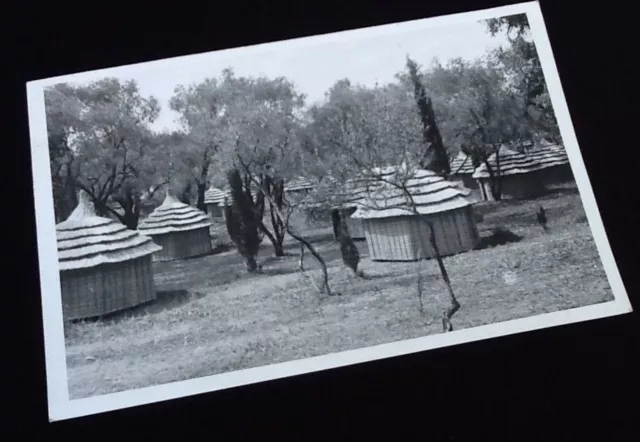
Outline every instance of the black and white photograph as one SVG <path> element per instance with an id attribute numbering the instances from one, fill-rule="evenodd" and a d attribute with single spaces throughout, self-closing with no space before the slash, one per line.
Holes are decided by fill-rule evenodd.
<path id="1" fill-rule="evenodd" d="M 529 3 L 180 57 L 38 80 L 27 84 L 50 420 L 57 421 L 453 345 L 631 312 L 631 307 L 609 245 L 569 114 L 538 3 Z"/>

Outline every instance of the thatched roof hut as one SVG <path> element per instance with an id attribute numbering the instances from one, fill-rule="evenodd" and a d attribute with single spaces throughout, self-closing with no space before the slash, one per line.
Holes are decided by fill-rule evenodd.
<path id="1" fill-rule="evenodd" d="M 450 175 L 471 175 L 475 170 L 470 156 L 465 154 L 464 152 L 460 151 L 454 159 L 450 162 Z"/>
<path id="2" fill-rule="evenodd" d="M 214 187 L 210 187 L 205 193 L 204 202 L 211 221 L 214 221 L 223 217 L 223 212 L 224 204 L 226 193 L 222 190 Z"/>
<path id="3" fill-rule="evenodd" d="M 472 190 L 473 193 L 480 195 L 479 184 L 472 176 L 475 170 L 471 157 L 460 151 L 456 157 L 450 162 L 450 173 L 449 180 L 460 182 L 465 187 Z"/>
<path id="4" fill-rule="evenodd" d="M 530 149 L 527 153 L 528 157 L 539 164 L 539 168 L 536 172 L 540 180 L 545 184 L 549 184 L 564 183 L 574 181 L 574 178 L 568 156 L 565 150 L 562 146 L 554 144 L 543 144 Z"/>
<path id="5" fill-rule="evenodd" d="M 430 242 L 429 223 L 433 226 L 437 246 L 442 256 L 458 254 L 475 248 L 479 240 L 479 235 L 471 206 L 478 200 L 470 196 L 471 191 L 430 171 L 418 170 L 406 179 L 404 184 L 415 205 L 416 213 L 404 191 L 389 184 L 384 184 L 369 193 L 368 197 L 360 203 L 358 209 L 351 217 L 362 220 L 371 258 L 376 261 L 410 261 L 434 257 L 435 253 Z M 392 180 L 396 171 L 390 168 L 382 171 L 382 175 Z"/>
<path id="6" fill-rule="evenodd" d="M 477 168 L 472 176 L 478 181 L 483 199 L 490 201 L 496 200 L 494 186 L 499 182 L 501 189 L 501 199 L 507 199 L 537 196 L 545 192 L 545 186 L 540 174 L 536 173 L 552 164 L 543 161 L 537 156 L 518 152 L 510 149 L 505 146 L 501 146 L 498 152 L 491 155 L 488 159 L 489 167 L 484 163 Z M 499 181 L 495 178 L 491 180 L 491 172 L 495 177 L 499 177 Z"/>
<path id="7" fill-rule="evenodd" d="M 352 217 L 358 208 L 360 203 L 362 203 L 375 186 L 376 183 L 370 181 L 364 178 L 354 178 L 347 181 L 337 196 L 337 201 L 333 208 L 339 210 L 341 216 L 344 217 L 349 234 L 354 239 L 367 239 L 364 230 L 362 220 L 357 218 Z"/>
<path id="8" fill-rule="evenodd" d="M 350 217 L 356 210 L 359 203 L 368 191 L 367 184 L 367 180 L 361 177 L 349 179 L 342 183 L 337 179 L 327 175 L 318 185 L 313 188 L 319 191 L 310 193 L 302 203 L 302 205 L 308 212 L 310 216 L 316 219 L 322 219 L 328 224 L 332 224 L 332 219 L 331 212 L 338 211 L 340 217 L 344 219 L 351 238 L 356 239 L 365 239 L 364 231 L 361 220 Z M 337 238 L 337 226 L 333 224 L 334 234 Z"/>
<path id="9" fill-rule="evenodd" d="M 164 202 L 139 224 L 138 231 L 143 234 L 151 237 L 157 243 L 162 246 L 162 250 L 152 256 L 155 261 L 165 261 L 188 258 L 205 254 L 212 251 L 212 247 L 209 229 L 211 222 L 207 215 L 203 212 L 179 201 L 168 192 Z"/>
<path id="10" fill-rule="evenodd" d="M 63 313 L 64 321 L 97 317 L 154 300 L 156 296 L 151 265 L 151 255 L 162 249 L 150 238 L 130 230 L 123 225 L 111 219 L 96 216 L 94 208 L 85 192 L 81 191 L 78 195 L 78 206 L 67 219 L 56 226 Z"/>
<path id="11" fill-rule="evenodd" d="M 297 177 L 288 181 L 285 185 L 285 192 L 289 194 L 293 194 L 300 193 L 304 194 L 314 188 L 314 184 L 309 180 L 303 177 Z"/>

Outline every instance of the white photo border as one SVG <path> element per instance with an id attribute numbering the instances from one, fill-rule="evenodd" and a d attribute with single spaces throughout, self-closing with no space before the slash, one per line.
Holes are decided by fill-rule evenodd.
<path id="1" fill-rule="evenodd" d="M 349 39 L 365 38 L 408 30 L 442 26 L 526 13 L 538 52 L 556 117 L 595 243 L 614 295 L 614 301 L 413 339 L 287 362 L 88 398 L 73 400 L 69 399 L 63 322 L 51 177 L 49 161 L 44 95 L 44 87 L 66 81 L 96 79 L 118 72 L 135 71 L 178 64 L 185 58 L 204 57 L 206 53 L 50 78 L 27 83 L 28 110 L 34 187 L 45 349 L 48 408 L 50 422 L 65 420 L 277 379 L 476 341 L 623 314 L 633 311 L 612 253 L 580 151 L 539 5 L 536 1 L 501 7 L 443 16 L 284 41 L 218 51 L 231 54 L 240 51 L 245 54 L 296 47 L 306 47 Z"/>

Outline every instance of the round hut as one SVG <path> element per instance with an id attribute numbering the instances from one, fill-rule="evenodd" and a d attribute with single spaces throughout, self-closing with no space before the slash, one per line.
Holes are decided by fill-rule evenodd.
<path id="1" fill-rule="evenodd" d="M 368 191 L 366 182 L 363 178 L 349 179 L 344 182 L 333 177 L 327 176 L 314 187 L 314 189 L 302 201 L 301 205 L 307 213 L 307 224 L 317 227 L 332 227 L 335 239 L 337 239 L 337 223 L 339 219 L 344 219 L 349 234 L 352 239 L 365 239 L 361 221 L 350 216 L 356 211 L 358 204 Z"/>
<path id="2" fill-rule="evenodd" d="M 138 229 L 140 233 L 150 237 L 158 244 L 162 246 L 162 250 L 153 255 L 153 261 L 167 261 L 192 257 L 203 255 L 212 251 L 212 247 L 209 229 L 211 223 L 207 215 L 203 212 L 179 201 L 168 192 L 164 202 L 158 207 L 146 218 L 140 222 Z"/>
<path id="3" fill-rule="evenodd" d="M 212 222 L 219 220 L 223 217 L 223 211 L 225 195 L 226 195 L 224 191 L 220 189 L 214 187 L 210 187 L 205 193 L 205 198 L 204 200 L 207 212 Z"/>
<path id="4" fill-rule="evenodd" d="M 98 317 L 154 300 L 156 296 L 151 265 L 151 255 L 162 249 L 150 238 L 128 229 L 123 225 L 111 219 L 96 216 L 95 209 L 85 192 L 81 191 L 78 195 L 78 205 L 67 219 L 56 226 L 59 268 L 60 274 L 63 315 L 65 321 Z"/>
<path id="5" fill-rule="evenodd" d="M 536 162 L 539 166 L 536 172 L 539 178 L 545 185 L 552 184 L 560 184 L 573 182 L 574 178 L 568 156 L 565 150 L 562 146 L 553 144 L 541 144 L 529 150 L 526 155 L 532 160 Z"/>
<path id="6" fill-rule="evenodd" d="M 478 200 L 470 196 L 470 190 L 462 187 L 457 183 L 449 181 L 431 171 L 419 170 L 404 182 L 418 213 L 416 214 L 405 192 L 388 184 L 382 185 L 370 193 L 366 200 L 351 217 L 362 220 L 371 259 L 375 261 L 412 261 L 431 258 L 435 255 L 430 239 L 430 224 L 434 227 L 435 240 L 441 256 L 453 255 L 475 249 L 480 239 L 475 220 L 472 205 Z M 391 176 L 396 172 L 388 170 L 384 174 Z"/>
<path id="7" fill-rule="evenodd" d="M 547 167 L 532 156 L 509 149 L 505 146 L 501 146 L 498 152 L 491 155 L 488 159 L 489 167 L 484 163 L 479 166 L 472 175 L 474 179 L 478 180 L 482 199 L 489 201 L 497 200 L 494 190 L 494 186 L 500 185 L 501 199 L 509 199 L 538 196 L 545 192 L 545 187 L 540 175 L 536 172 Z M 499 180 L 495 178 L 498 174 L 499 169 Z M 491 173 L 495 175 L 491 179 Z"/>
<path id="8" fill-rule="evenodd" d="M 471 157 L 460 151 L 456 157 L 450 162 L 450 174 L 449 179 L 453 181 L 458 182 L 463 186 L 471 190 L 473 195 L 480 197 L 480 190 L 478 182 L 472 176 L 475 170 Z"/>

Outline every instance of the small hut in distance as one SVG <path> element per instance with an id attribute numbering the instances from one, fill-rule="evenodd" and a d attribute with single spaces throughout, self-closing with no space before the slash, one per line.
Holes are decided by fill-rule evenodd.
<path id="1" fill-rule="evenodd" d="M 306 195 L 314 186 L 312 182 L 307 179 L 303 177 L 296 177 L 285 184 L 285 188 L 284 189 L 287 194 L 292 196 L 297 195 Z"/>
<path id="2" fill-rule="evenodd" d="M 212 222 L 219 220 L 223 217 L 223 212 L 225 196 L 225 192 L 222 190 L 214 187 L 210 187 L 205 193 L 205 198 L 204 200 L 207 211 Z"/>
<path id="3" fill-rule="evenodd" d="M 441 256 L 453 255 L 474 249 L 480 241 L 472 206 L 477 200 L 470 196 L 471 191 L 428 170 L 417 170 L 405 183 L 406 188 L 415 204 L 418 214 L 414 212 L 406 196 L 403 191 L 388 184 L 381 185 L 366 198 L 352 217 L 362 220 L 371 259 L 375 261 L 412 261 L 435 257 L 435 252 L 431 244 L 429 223 L 433 226 L 435 238 Z M 392 179 L 395 171 L 390 168 L 380 172 Z"/>
<path id="4" fill-rule="evenodd" d="M 164 202 L 152 212 L 150 216 L 141 221 L 138 227 L 140 233 L 150 237 L 157 243 L 162 246 L 162 250 L 152 256 L 154 261 L 166 261 L 189 258 L 206 254 L 212 252 L 212 247 L 209 229 L 211 222 L 206 213 L 179 201 L 168 192 Z"/>
<path id="5" fill-rule="evenodd" d="M 548 143 L 535 146 L 527 152 L 527 156 L 534 161 L 540 166 L 537 172 L 539 178 L 545 185 L 550 184 L 557 184 L 571 182 L 575 181 L 568 156 L 565 150 L 562 146 Z"/>
<path id="6" fill-rule="evenodd" d="M 111 219 L 96 216 L 93 205 L 84 191 L 78 193 L 78 206 L 67 219 L 56 226 L 57 242 L 63 313 L 64 320 L 68 321 L 98 317 L 155 300 L 156 295 L 151 265 L 151 255 L 162 249 L 149 238 L 127 228 L 123 225 Z"/>
<path id="7" fill-rule="evenodd" d="M 460 151 L 456 157 L 451 161 L 450 168 L 450 180 L 461 183 L 466 188 L 470 189 L 474 196 L 480 196 L 480 190 L 478 182 L 472 176 L 475 170 L 471 157 Z"/>
<path id="8" fill-rule="evenodd" d="M 348 180 L 341 193 L 338 197 L 339 201 L 334 210 L 338 210 L 339 216 L 343 218 L 349 234 L 352 239 L 364 240 L 366 237 L 361 219 L 351 217 L 359 207 L 359 203 L 363 201 L 376 183 L 368 183 L 366 179 L 359 179 L 352 179 Z"/>
<path id="9" fill-rule="evenodd" d="M 482 198 L 487 201 L 493 201 L 497 199 L 493 189 L 499 173 L 501 192 L 500 199 L 508 199 L 539 196 L 545 192 L 545 186 L 541 176 L 538 172 L 548 167 L 550 163 L 543 161 L 537 156 L 518 152 L 510 149 L 505 146 L 501 146 L 497 153 L 493 153 L 487 160 L 491 169 L 484 163 L 477 168 L 472 176 L 477 179 L 480 186 Z M 493 172 L 494 178 L 490 178 Z"/>

